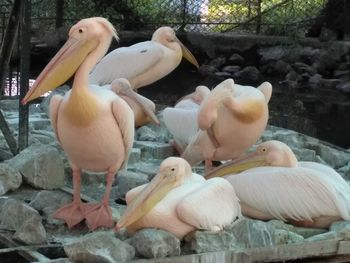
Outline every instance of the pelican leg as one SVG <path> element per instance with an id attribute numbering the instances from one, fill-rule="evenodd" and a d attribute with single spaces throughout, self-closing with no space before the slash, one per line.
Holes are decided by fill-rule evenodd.
<path id="1" fill-rule="evenodd" d="M 213 165 L 212 164 L 212 160 L 210 159 L 205 159 L 205 173 L 207 173 L 211 170 Z"/>
<path id="2" fill-rule="evenodd" d="M 73 191 L 74 189 L 73 196 L 73 202 L 62 207 L 55 212 L 54 215 L 55 218 L 64 220 L 67 224 L 69 229 L 70 228 L 71 228 L 80 222 L 85 219 L 84 215 L 86 211 L 85 211 L 87 207 L 86 206 L 81 200 L 80 196 L 81 174 L 81 170 L 78 168 L 73 168 L 75 167 L 72 168 L 73 172 Z"/>
<path id="3" fill-rule="evenodd" d="M 109 200 L 112 187 L 112 184 L 114 180 L 115 172 L 109 171 L 108 172 L 106 176 L 106 188 L 104 196 L 100 204 L 89 204 L 90 208 L 88 212 L 85 215 L 88 227 L 92 230 L 94 230 L 100 226 L 109 228 L 113 226 L 114 225 L 114 221 L 113 221 L 111 208 L 109 206 Z"/>

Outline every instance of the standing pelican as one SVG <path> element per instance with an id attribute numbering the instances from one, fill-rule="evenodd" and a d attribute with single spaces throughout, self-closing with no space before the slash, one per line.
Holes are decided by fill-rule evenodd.
<path id="1" fill-rule="evenodd" d="M 174 107 L 168 107 L 164 109 L 163 114 L 163 119 L 165 124 L 167 128 L 174 137 L 174 141 L 171 142 L 181 155 L 183 151 L 189 143 L 197 133 L 199 129 L 197 119 L 198 112 L 200 105 L 205 98 L 209 95 L 210 91 L 206 86 L 198 86 L 194 92 L 185 96 L 178 101 Z"/>
<path id="2" fill-rule="evenodd" d="M 134 115 L 127 103 L 112 91 L 94 85 L 88 86 L 88 75 L 90 71 L 106 52 L 113 37 L 117 38 L 115 30 L 105 18 L 95 17 L 81 20 L 70 29 L 68 40 L 41 73 L 23 100 L 24 104 L 55 88 L 63 83 L 75 73 L 72 89 L 62 97 L 57 95 L 52 98 L 50 104 L 50 117 L 57 139 L 69 158 L 73 173 L 73 183 L 74 191 L 73 202 L 61 208 L 55 213 L 55 217 L 65 220 L 68 227 L 72 227 L 85 218 L 90 228 L 94 229 L 100 226 L 112 227 L 113 223 L 109 201 L 112 183 L 116 172 L 122 168 L 126 168 L 128 157 L 133 143 L 134 131 Z M 105 194 L 100 204 L 84 204 L 80 198 L 81 169 L 99 172 L 107 171 L 106 180 L 106 189 Z"/>
<path id="3" fill-rule="evenodd" d="M 157 125 L 161 124 L 155 114 L 155 105 L 152 101 L 141 95 L 136 93 L 131 87 L 130 83 L 126 78 L 121 78 L 113 81 L 110 85 L 106 85 L 102 87 L 110 89 L 116 93 L 127 102 L 127 103 L 133 111 L 135 120 L 135 127 L 139 127 L 147 124 L 151 122 L 155 123 Z"/>
<path id="4" fill-rule="evenodd" d="M 159 172 L 149 184 L 139 186 L 129 191 L 126 196 L 127 208 L 116 226 L 117 229 L 128 227 L 128 230 L 132 232 L 144 228 L 157 228 L 169 231 L 181 239 L 188 233 L 196 229 L 204 229 L 218 231 L 235 220 L 235 218 L 241 215 L 239 203 L 233 188 L 226 180 L 219 178 L 214 178 L 206 181 L 202 176 L 192 173 L 190 165 L 184 159 L 176 157 L 169 157 L 163 161 L 160 167 Z"/>
<path id="5" fill-rule="evenodd" d="M 243 214 L 253 218 L 264 220 L 269 220 L 275 218 L 286 221 L 301 226 L 328 228 L 331 223 L 341 219 L 350 220 L 350 188 L 346 181 L 333 169 L 325 165 L 313 162 L 298 162 L 294 154 L 288 146 L 281 142 L 277 141 L 269 141 L 261 144 L 257 147 L 256 151 L 243 157 L 224 164 L 220 167 L 214 169 L 206 175 L 206 178 L 211 178 L 217 176 L 224 176 L 234 187 L 241 204 Z"/>
<path id="6" fill-rule="evenodd" d="M 151 41 L 141 42 L 128 47 L 117 48 L 104 57 L 91 73 L 89 79 L 90 83 L 99 85 L 110 84 L 117 78 L 125 78 L 129 80 L 132 88 L 136 90 L 141 87 L 148 85 L 162 78 L 171 72 L 180 64 L 182 57 L 184 57 L 198 68 L 198 63 L 192 54 L 177 38 L 173 29 L 169 27 L 160 27 L 153 34 Z"/>
<path id="7" fill-rule="evenodd" d="M 257 88 L 235 84 L 232 79 L 227 79 L 216 86 L 206 98 L 201 105 L 198 114 L 198 123 L 200 130 L 188 146 L 182 156 L 185 159 L 192 165 L 196 164 L 202 160 L 206 160 L 206 170 L 211 169 L 211 160 L 226 160 L 235 158 L 243 153 L 256 142 L 266 128 L 268 117 L 268 103 L 270 99 L 272 91 L 272 87 L 270 83 L 264 82 Z"/>

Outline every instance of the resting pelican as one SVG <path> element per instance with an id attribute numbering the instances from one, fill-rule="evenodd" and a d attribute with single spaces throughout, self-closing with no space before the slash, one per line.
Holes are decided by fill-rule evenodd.
<path id="1" fill-rule="evenodd" d="M 163 161 L 160 167 L 159 172 L 150 183 L 135 188 L 131 190 L 126 194 L 127 208 L 116 226 L 117 230 L 124 227 L 128 227 L 128 231 L 132 232 L 144 228 L 157 228 L 169 231 L 181 239 L 188 233 L 196 229 L 202 229 L 218 231 L 235 220 L 236 218 L 241 216 L 239 203 L 232 186 L 225 180 L 221 178 L 214 178 L 206 181 L 202 176 L 192 173 L 190 165 L 184 159 L 177 157 L 169 157 Z"/>
<path id="2" fill-rule="evenodd" d="M 117 93 L 120 97 L 124 99 L 134 112 L 135 122 L 135 127 L 139 127 L 147 124 L 151 122 L 155 123 L 157 125 L 161 124 L 155 114 L 155 105 L 152 101 L 141 95 L 136 93 L 131 87 L 130 83 L 126 78 L 121 78 L 113 81 L 111 85 L 107 85 L 103 86 Z"/>
<path id="3" fill-rule="evenodd" d="M 256 142 L 266 128 L 268 117 L 268 104 L 272 91 L 272 87 L 270 83 L 264 82 L 257 88 L 235 84 L 232 79 L 227 79 L 216 86 L 206 98 L 201 105 L 198 114 L 198 125 L 201 130 L 189 144 L 182 156 L 185 159 L 192 165 L 196 164 L 204 160 L 206 161 L 206 170 L 211 169 L 211 160 L 226 160 L 235 158 L 243 153 Z"/>
<path id="4" fill-rule="evenodd" d="M 181 62 L 182 56 L 198 68 L 198 63 L 192 54 L 177 38 L 173 29 L 169 27 L 160 27 L 153 34 L 151 41 L 141 42 L 128 47 L 117 48 L 104 57 L 91 73 L 89 79 L 89 83 L 102 85 L 107 84 L 111 84 L 114 79 L 121 78 L 125 78 L 129 80 L 132 88 L 136 90 L 141 87 L 148 85 L 164 77 L 176 68 Z"/>
<path id="5" fill-rule="evenodd" d="M 234 160 L 214 169 L 206 175 L 206 178 L 211 178 L 217 176 L 224 176 L 234 187 L 241 204 L 243 214 L 253 218 L 264 220 L 269 220 L 275 218 L 286 221 L 296 225 L 311 227 L 328 228 L 331 223 L 341 219 L 350 220 L 350 188 L 345 180 L 333 169 L 325 165 L 313 162 L 298 162 L 294 154 L 288 146 L 281 142 L 277 141 L 269 141 L 261 144 L 257 147 L 256 151 L 238 159 Z"/>
<path id="6" fill-rule="evenodd" d="M 109 198 L 112 184 L 116 172 L 122 168 L 126 168 L 129 153 L 132 147 L 134 135 L 134 115 L 127 103 L 112 91 L 94 85 L 88 86 L 88 74 L 95 64 L 100 60 L 107 50 L 113 37 L 118 38 L 115 29 L 105 18 L 95 17 L 81 20 L 70 29 L 69 38 L 65 44 L 40 74 L 33 86 L 26 95 L 22 102 L 24 104 L 55 88 L 63 83 L 75 73 L 73 88 L 62 97 L 57 95 L 52 98 L 50 104 L 50 118 L 59 143 L 67 154 L 70 161 L 73 173 L 73 183 L 74 191 L 73 202 L 61 208 L 55 213 L 55 217 L 65 220 L 70 229 L 85 218 L 90 228 L 94 229 L 100 226 L 112 227 L 114 223 L 112 219 Z M 86 204 L 81 202 L 80 193 L 81 169 L 99 172 L 107 171 L 106 180 L 106 189 L 105 194 L 100 204 Z"/>
<path id="7" fill-rule="evenodd" d="M 183 151 L 189 143 L 197 133 L 199 129 L 197 119 L 198 112 L 200 105 L 205 98 L 209 95 L 210 91 L 206 86 L 198 86 L 194 92 L 185 96 L 178 101 L 174 107 L 168 107 L 163 110 L 163 119 L 165 124 L 167 128 L 174 137 L 174 141 L 171 142 L 181 155 Z"/>

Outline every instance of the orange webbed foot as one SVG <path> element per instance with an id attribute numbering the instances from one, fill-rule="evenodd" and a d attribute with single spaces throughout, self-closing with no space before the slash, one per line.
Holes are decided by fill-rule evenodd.
<path id="1" fill-rule="evenodd" d="M 111 209 L 108 204 L 102 204 L 89 204 L 89 211 L 85 213 L 85 218 L 88 226 L 90 230 L 94 230 L 99 227 L 106 227 L 110 228 L 113 227 L 114 223 L 112 216 L 112 212 Z"/>
<path id="2" fill-rule="evenodd" d="M 65 221 L 68 226 L 68 228 L 71 228 L 79 223 L 85 219 L 86 210 L 86 206 L 84 203 L 80 202 L 74 202 L 73 200 L 73 202 L 62 207 L 55 212 L 53 216 L 57 219 L 61 219 Z"/>

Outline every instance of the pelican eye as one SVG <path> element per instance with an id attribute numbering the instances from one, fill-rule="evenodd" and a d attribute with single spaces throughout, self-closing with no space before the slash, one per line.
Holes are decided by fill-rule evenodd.
<path id="1" fill-rule="evenodd" d="M 80 28 L 78 31 L 79 33 L 83 33 L 83 29 Z"/>
<path id="2" fill-rule="evenodd" d="M 175 171 L 175 168 L 171 168 L 171 171 Z"/>
<path id="3" fill-rule="evenodd" d="M 261 149 L 262 152 L 266 152 L 267 150 L 268 149 L 264 147 L 262 148 Z"/>

